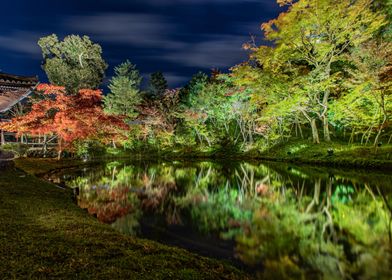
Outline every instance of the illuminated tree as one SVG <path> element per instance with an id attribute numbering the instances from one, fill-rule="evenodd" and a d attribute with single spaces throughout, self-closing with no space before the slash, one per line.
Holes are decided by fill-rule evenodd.
<path id="1" fill-rule="evenodd" d="M 330 141 L 329 122 L 329 104 L 336 88 L 336 80 L 341 71 L 341 65 L 347 63 L 345 55 L 351 48 L 357 46 L 372 38 L 379 29 L 386 24 L 385 17 L 380 13 L 372 11 L 372 0 L 359 0 L 355 1 L 345 0 L 302 0 L 297 2 L 289 1 L 278 1 L 282 4 L 290 4 L 288 11 L 279 15 L 279 17 L 262 25 L 266 39 L 277 44 L 272 57 L 265 58 L 259 57 L 266 64 L 266 60 L 275 67 L 286 73 L 291 72 L 292 77 L 297 75 L 300 80 L 301 84 L 298 88 L 303 89 L 307 99 L 302 101 L 304 105 L 299 107 L 302 113 L 314 128 L 316 117 L 323 123 L 324 140 Z M 317 129 L 312 129 L 315 134 Z"/>
<path id="2" fill-rule="evenodd" d="M 334 121 L 348 128 L 352 131 L 352 139 L 355 133 L 362 133 L 362 142 L 368 142 L 371 135 L 375 135 L 374 144 L 377 145 L 383 131 L 389 128 L 392 115 L 392 43 L 381 40 L 372 40 L 362 45 L 352 52 L 350 57 L 355 67 L 351 72 L 351 77 L 347 79 L 348 89 L 340 98 L 333 103 L 332 111 Z"/>
<path id="3" fill-rule="evenodd" d="M 110 82 L 109 88 L 111 92 L 104 98 L 105 111 L 111 114 L 117 115 L 121 115 L 126 116 L 131 118 L 135 116 L 136 106 L 140 104 L 141 100 L 141 94 L 139 89 L 140 85 L 142 79 L 139 72 L 136 68 L 130 61 L 126 61 L 126 62 L 120 65 L 115 68 L 115 75 Z"/>
<path id="4" fill-rule="evenodd" d="M 102 50 L 100 45 L 94 43 L 86 36 L 81 37 L 76 35 L 72 35 L 65 37 L 63 41 L 59 41 L 57 36 L 54 34 L 49 36 L 41 38 L 38 43 L 42 50 L 43 58 L 44 59 L 43 68 L 47 75 L 50 82 L 55 85 L 64 86 L 69 93 L 76 93 L 81 89 L 89 88 L 90 89 L 97 89 L 103 80 L 107 66 L 102 57 Z"/>
<path id="5" fill-rule="evenodd" d="M 60 158 L 64 148 L 72 149 L 72 144 L 76 141 L 87 139 L 96 139 L 107 143 L 121 136 L 121 130 L 127 129 L 121 118 L 105 115 L 100 105 L 101 105 L 102 93 L 98 90 L 80 90 L 77 94 L 71 95 L 67 94 L 64 87 L 56 86 L 46 84 L 42 84 L 36 89 L 42 92 L 43 99 L 33 104 L 30 112 L 23 116 L 14 118 L 11 122 L 4 125 L 5 130 L 14 131 L 21 135 L 23 133 L 31 135 L 45 135 L 49 134 L 56 135 L 58 139 L 58 157 Z"/>

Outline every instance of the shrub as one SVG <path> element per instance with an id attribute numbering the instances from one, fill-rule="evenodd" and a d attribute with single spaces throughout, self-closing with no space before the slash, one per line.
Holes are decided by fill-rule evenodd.
<path id="1" fill-rule="evenodd" d="M 23 157 L 26 156 L 29 149 L 29 146 L 25 144 L 19 143 L 9 143 L 2 146 L 2 150 L 14 153 L 15 155 L 19 157 Z"/>

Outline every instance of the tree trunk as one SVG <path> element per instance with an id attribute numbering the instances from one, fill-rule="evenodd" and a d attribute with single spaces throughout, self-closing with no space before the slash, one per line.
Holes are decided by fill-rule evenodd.
<path id="1" fill-rule="evenodd" d="M 385 108 L 385 104 L 384 95 L 382 95 L 381 98 L 381 105 L 380 103 L 381 110 L 383 114 L 383 120 L 378 130 L 378 132 L 375 139 L 374 144 L 377 148 L 378 141 L 383 129 L 386 122 L 388 118 L 387 112 Z"/>
<path id="2" fill-rule="evenodd" d="M 326 142 L 330 142 L 331 141 L 329 127 L 329 123 L 328 118 L 327 116 L 323 116 L 323 127 L 324 135 L 324 139 Z"/>
<path id="3" fill-rule="evenodd" d="M 377 146 L 379 139 L 379 138 L 384 127 L 384 123 L 385 125 L 387 118 L 385 114 L 383 120 L 382 124 L 381 124 L 377 134 L 374 142 L 374 146 Z"/>
<path id="4" fill-rule="evenodd" d="M 195 128 L 195 131 L 201 145 L 203 144 L 203 142 L 202 137 L 201 137 L 199 132 L 198 129 Z"/>
<path id="5" fill-rule="evenodd" d="M 207 142 L 209 147 L 211 147 L 211 142 L 209 138 L 205 135 L 203 135 Z"/>
<path id="6" fill-rule="evenodd" d="M 297 118 L 295 120 L 295 133 L 297 138 L 298 136 L 298 131 L 301 137 L 302 140 L 304 138 L 303 135 L 302 129 L 300 124 Z"/>
<path id="7" fill-rule="evenodd" d="M 355 130 L 353 128 L 348 142 L 350 144 L 352 144 L 354 141 Z"/>
<path id="8" fill-rule="evenodd" d="M 302 113 L 309 122 L 311 126 L 312 132 L 313 143 L 319 144 L 320 143 L 318 131 L 316 121 L 316 119 L 310 117 L 306 111 L 305 110 L 301 110 Z"/>
<path id="9" fill-rule="evenodd" d="M 331 141 L 329 128 L 328 111 L 328 101 L 330 93 L 327 89 L 324 93 L 323 99 L 322 101 L 323 111 L 321 115 L 321 120 L 323 124 L 324 139 L 326 142 L 330 142 Z M 330 68 L 328 65 L 328 77 L 329 75 Z"/>
<path id="10" fill-rule="evenodd" d="M 305 139 L 304 138 L 301 126 L 299 123 L 297 123 L 301 138 L 301 139 Z"/>
<path id="11" fill-rule="evenodd" d="M 316 120 L 314 119 L 312 119 L 310 123 L 311 125 L 312 133 L 313 143 L 319 144 L 320 143 L 318 131 L 316 123 Z"/>

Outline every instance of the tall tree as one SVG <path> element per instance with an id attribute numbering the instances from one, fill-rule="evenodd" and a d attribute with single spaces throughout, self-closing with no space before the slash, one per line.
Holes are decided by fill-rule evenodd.
<path id="1" fill-rule="evenodd" d="M 140 104 L 141 100 L 141 94 L 139 89 L 142 78 L 139 72 L 133 64 L 128 60 L 115 68 L 115 76 L 111 79 L 110 83 L 109 88 L 111 92 L 104 98 L 104 103 L 105 111 L 111 114 L 118 115 L 122 115 L 126 116 L 130 118 L 134 116 L 136 111 L 136 106 Z"/>
<path id="2" fill-rule="evenodd" d="M 290 110 L 295 109 L 300 111 L 312 128 L 314 142 L 319 142 L 317 120 L 322 122 L 324 134 L 324 140 L 330 141 L 330 120 L 329 107 L 331 99 L 339 90 L 336 81 L 342 73 L 344 66 L 348 64 L 346 53 L 350 52 L 351 48 L 358 46 L 368 40 L 386 24 L 385 16 L 372 8 L 372 0 L 302 0 L 298 1 L 288 0 L 281 0 L 277 2 L 282 5 L 290 4 L 287 12 L 280 14 L 278 18 L 272 20 L 262 25 L 266 39 L 274 43 L 274 48 L 263 46 L 256 49 L 253 56 L 265 70 L 279 75 L 290 83 L 292 89 L 297 88 L 294 92 L 281 96 L 281 100 L 290 99 L 296 100 L 297 106 L 290 106 Z"/>
<path id="3" fill-rule="evenodd" d="M 167 81 L 162 73 L 163 72 L 154 72 L 156 73 L 152 73 L 150 77 L 150 82 L 149 93 L 150 97 L 155 98 L 153 99 L 158 99 L 162 97 L 167 89 L 168 89 L 168 85 Z"/>
<path id="4" fill-rule="evenodd" d="M 142 80 L 140 73 L 135 64 L 133 64 L 128 60 L 125 61 L 125 62 L 115 67 L 115 75 L 118 77 L 127 77 L 132 83 L 134 88 L 139 88 Z"/>
<path id="5" fill-rule="evenodd" d="M 97 89 L 102 82 L 107 68 L 107 65 L 102 57 L 102 50 L 100 45 L 94 43 L 86 36 L 81 37 L 76 35 L 72 35 L 65 37 L 63 41 L 59 41 L 57 36 L 54 34 L 43 38 L 38 41 L 38 45 L 41 47 L 44 61 L 42 66 L 47 75 L 50 82 L 55 85 L 64 86 L 69 93 L 76 93 L 81 89 L 87 88 L 92 89 Z"/>

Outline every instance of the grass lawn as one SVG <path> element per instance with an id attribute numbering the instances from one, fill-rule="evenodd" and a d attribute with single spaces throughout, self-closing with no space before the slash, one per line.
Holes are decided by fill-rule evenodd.
<path id="1" fill-rule="evenodd" d="M 122 235 L 113 230 L 110 226 L 102 224 L 72 203 L 70 192 L 56 187 L 22 171 L 12 168 L 0 170 L 0 279 L 24 279 L 28 278 L 41 279 L 53 278 L 72 279 L 247 279 L 251 277 L 224 262 L 201 257 L 181 249 L 168 247 L 152 241 L 139 239 Z M 33 173 L 39 173 L 53 168 L 53 161 L 48 160 L 40 162 L 35 160 L 25 161 L 21 160 L 17 165 L 29 169 Z M 56 164 L 70 166 L 70 162 L 64 161 Z"/>

